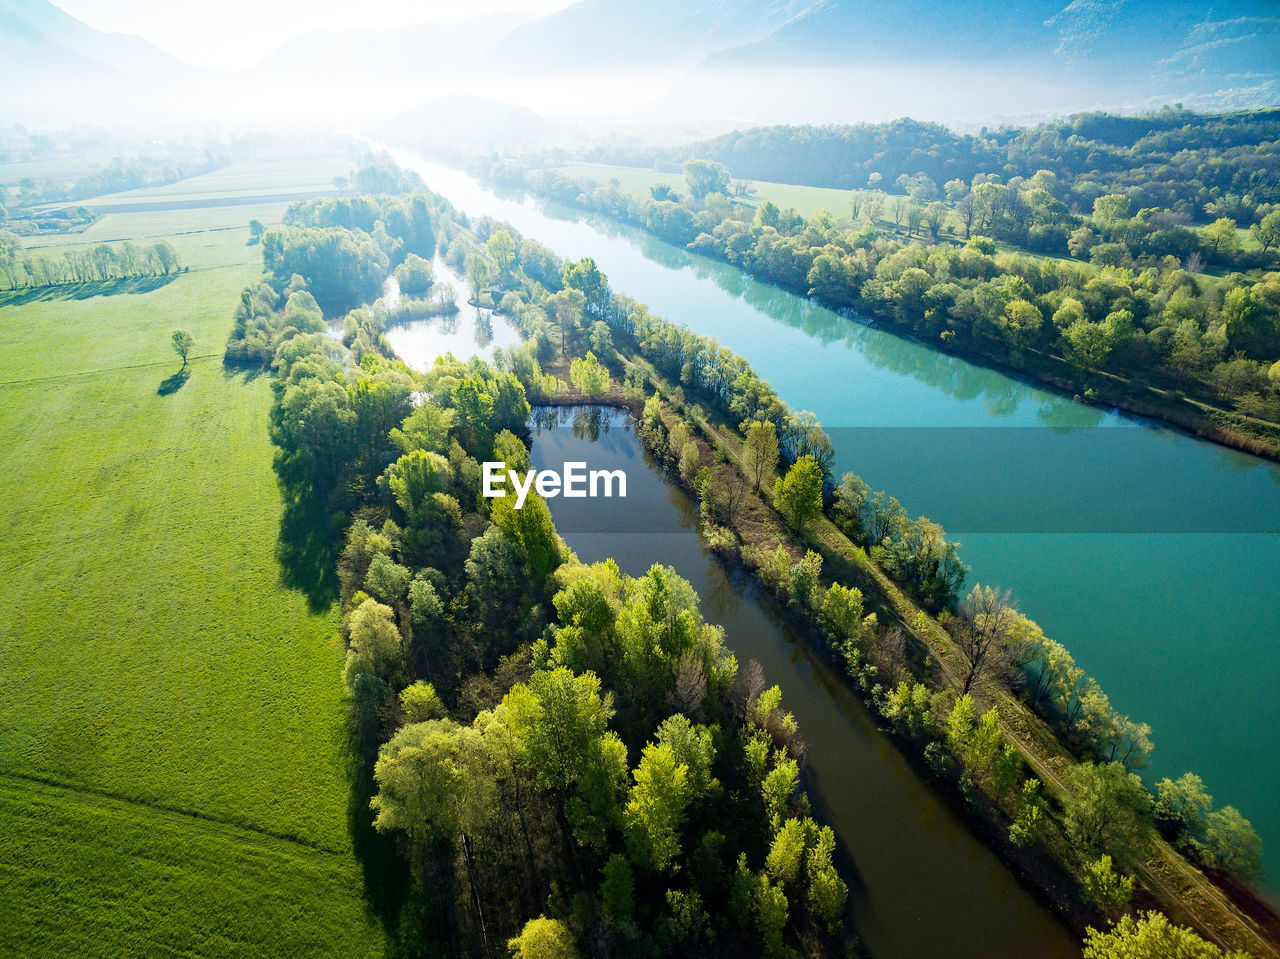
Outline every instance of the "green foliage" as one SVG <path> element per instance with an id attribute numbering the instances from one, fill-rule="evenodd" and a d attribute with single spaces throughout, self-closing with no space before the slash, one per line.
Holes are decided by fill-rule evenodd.
<path id="1" fill-rule="evenodd" d="M 452 837 L 460 828 L 459 809 L 464 782 L 464 774 L 459 762 L 458 726 L 447 720 L 434 720 L 409 725 L 400 730 L 380 751 L 374 774 L 378 789 L 370 804 L 375 814 L 374 824 L 379 831 L 403 831 L 415 844 Z"/>
<path id="2" fill-rule="evenodd" d="M 364 581 L 364 590 L 374 598 L 389 605 L 398 605 L 404 601 L 409 586 L 411 574 L 409 569 L 396 563 L 385 553 L 378 553 L 373 557 Z"/>
<path id="3" fill-rule="evenodd" d="M 839 876 L 834 866 L 835 836 L 830 826 L 815 830 L 810 827 L 815 839 L 808 853 L 806 866 L 809 882 L 808 900 L 813 913 L 826 924 L 830 933 L 835 934 L 841 925 L 840 916 L 844 909 L 847 897 L 847 886 Z"/>
<path id="4" fill-rule="evenodd" d="M 586 846 L 602 845 L 607 828 L 614 822 L 626 775 L 626 750 L 616 734 L 607 728 L 613 712 L 609 697 L 600 697 L 600 680 L 592 673 L 576 676 L 565 668 L 536 672 L 527 684 L 516 685 L 502 702 L 505 719 L 541 785 L 562 797 L 575 837 Z"/>
<path id="5" fill-rule="evenodd" d="M 678 761 L 671 745 L 650 743 L 643 749 L 641 761 L 633 773 L 635 783 L 630 792 L 623 814 L 623 822 L 633 860 L 658 872 L 667 871 L 680 855 L 680 831 L 692 793 L 688 783 L 688 767 Z"/>
<path id="6" fill-rule="evenodd" d="M 752 910 L 756 928 L 761 937 L 764 955 L 768 957 L 782 957 L 788 955 L 783 939 L 783 933 L 788 920 L 790 904 L 784 890 L 771 882 L 767 874 L 761 873 L 757 878 L 753 889 Z"/>
<path id="7" fill-rule="evenodd" d="M 348 620 L 349 646 L 343 674 L 344 682 L 349 691 L 353 690 L 358 676 L 365 673 L 388 682 L 398 674 L 402 666 L 402 639 L 391 608 L 370 598 L 363 601 L 351 614 Z"/>
<path id="8" fill-rule="evenodd" d="M 506 946 L 514 959 L 577 959 L 580 953 L 572 934 L 566 925 L 558 919 L 549 919 L 544 916 L 527 921 L 520 935 L 509 940 Z"/>
<path id="9" fill-rule="evenodd" d="M 798 765 L 794 759 L 778 757 L 772 769 L 764 776 L 761 788 L 767 814 L 775 825 L 781 823 L 785 816 L 798 785 Z"/>
<path id="10" fill-rule="evenodd" d="M 780 885 L 794 883 L 799 877 L 808 839 L 808 827 L 805 821 L 792 818 L 784 822 L 774 835 L 766 861 L 766 868 L 770 876 Z"/>
<path id="11" fill-rule="evenodd" d="M 821 513 L 822 503 L 822 472 L 812 456 L 802 457 L 787 471 L 786 475 L 775 480 L 773 494 L 774 504 L 791 526 L 796 529 L 803 529 L 811 519 Z"/>
<path id="12" fill-rule="evenodd" d="M 570 367 L 570 379 L 577 390 L 592 398 L 599 398 L 611 388 L 611 382 L 608 370 L 599 363 L 594 353 L 588 351 L 584 357 L 573 360 Z"/>
<path id="13" fill-rule="evenodd" d="M 779 457 L 779 448 L 775 425 L 770 421 L 751 421 L 744 424 L 743 467 L 747 478 L 752 485 L 753 490 L 758 491 L 763 483 L 772 475 Z"/>
<path id="14" fill-rule="evenodd" d="M 1247 953 L 1240 951 L 1225 952 L 1217 946 L 1203 940 L 1190 929 L 1173 925 L 1163 914 L 1148 910 L 1137 917 L 1126 915 L 1105 933 L 1091 928 L 1086 932 L 1083 959 L 1185 959 L 1248 959 Z"/>
<path id="15" fill-rule="evenodd" d="M 692 159 L 684 162 L 683 173 L 691 195 L 695 200 L 702 201 L 711 193 L 727 193 L 730 179 L 729 170 L 721 164 L 715 161 L 699 159 Z"/>
<path id="16" fill-rule="evenodd" d="M 1010 840 L 1020 848 L 1027 848 L 1038 840 L 1044 819 L 1044 804 L 1040 794 L 1041 782 L 1037 779 L 1032 778 L 1023 783 L 1018 799 L 1016 816 L 1010 827 Z"/>
<path id="17" fill-rule="evenodd" d="M 1124 907 L 1132 897 L 1133 889 L 1133 877 L 1117 874 L 1113 869 L 1111 856 L 1105 854 L 1098 859 L 1087 864 L 1082 883 L 1082 895 L 1086 903 L 1096 906 L 1103 913 L 1112 913 Z"/>
<path id="18" fill-rule="evenodd" d="M 1122 863 L 1139 852 L 1148 840 L 1150 829 L 1149 815 L 1150 797 L 1138 777 L 1128 772 L 1121 763 L 1100 764 L 1082 763 L 1070 767 L 1065 774 L 1069 792 L 1063 799 L 1065 835 L 1084 854 L 1099 855 L 1106 852 Z"/>
<path id="19" fill-rule="evenodd" d="M 419 680 L 405 687 L 400 693 L 401 710 L 406 724 L 415 724 L 445 718 L 446 710 L 432 684 Z"/>
<path id="20" fill-rule="evenodd" d="M 685 716 L 676 714 L 670 717 L 659 726 L 656 738 L 658 743 L 670 747 L 677 762 L 687 769 L 687 783 L 691 797 L 695 799 L 702 798 L 720 787 L 712 773 L 716 752 L 712 730 L 700 725 L 693 725 Z"/>
<path id="21" fill-rule="evenodd" d="M 172 348 L 181 358 L 183 362 L 183 369 L 187 365 L 189 354 L 194 345 L 194 338 L 190 332 L 186 330 L 180 329 L 172 332 L 171 337 Z"/>

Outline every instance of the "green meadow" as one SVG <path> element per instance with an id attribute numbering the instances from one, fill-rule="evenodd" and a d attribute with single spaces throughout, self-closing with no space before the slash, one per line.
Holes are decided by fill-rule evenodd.
<path id="1" fill-rule="evenodd" d="M 768 181 L 752 180 L 753 194 L 741 199 L 753 207 L 769 199 L 783 209 L 793 207 L 803 216 L 810 217 L 822 209 L 829 211 L 836 219 L 847 218 L 850 214 L 850 190 L 814 187 Z M 617 179 L 621 190 L 633 196 L 648 196 L 650 186 L 665 181 L 683 196 L 688 196 L 688 189 L 682 174 L 642 168 L 589 163 L 578 163 L 556 167 L 561 173 L 578 180 L 593 180 L 600 184 L 606 184 L 612 179 Z"/>
<path id="2" fill-rule="evenodd" d="M 363 956 L 383 953 L 385 936 L 368 900 L 347 811 L 365 800 L 352 796 L 337 616 L 317 578 L 325 568 L 313 550 L 292 547 L 315 533 L 278 488 L 269 436 L 270 378 L 223 370 L 221 357 L 239 290 L 260 274 L 260 256 L 245 227 L 207 230 L 209 209 L 107 215 L 99 223 L 111 238 L 169 236 L 191 271 L 163 282 L 119 286 L 97 296 L 85 289 L 0 295 L 0 555 L 5 556 L 0 627 L 0 954 L 8 956 Z M 197 342 L 185 377 L 168 338 L 178 326 L 191 330 Z"/>

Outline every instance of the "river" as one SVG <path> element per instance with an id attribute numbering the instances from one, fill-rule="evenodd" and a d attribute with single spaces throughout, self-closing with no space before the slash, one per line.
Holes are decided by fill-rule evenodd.
<path id="1" fill-rule="evenodd" d="M 926 955 L 956 959 L 1053 959 L 1079 956 L 1079 946 L 1054 916 L 1042 908 L 990 851 L 973 836 L 942 795 L 920 778 L 830 667 L 810 651 L 741 577 L 732 575 L 699 543 L 696 508 L 682 491 L 666 482 L 639 443 L 626 413 L 586 407 L 563 410 L 536 409 L 531 466 L 559 471 L 566 461 L 585 461 L 590 469 L 623 470 L 627 477 L 626 499 L 548 499 L 558 529 L 583 563 L 613 557 L 624 573 L 638 577 L 657 561 L 675 568 L 699 593 L 705 618 L 726 628 L 726 641 L 743 667 L 753 658 L 763 666 L 767 683 L 782 686 L 785 707 L 795 714 L 806 749 L 806 781 L 817 817 L 837 832 L 856 930 L 875 959 L 917 959 Z"/>
<path id="2" fill-rule="evenodd" d="M 1263 891 L 1275 903 L 1280 866 L 1280 609 L 1280 466 L 1083 404 L 856 321 L 631 228 L 540 202 L 502 198 L 460 172 L 396 150 L 396 159 L 468 215 L 501 218 L 566 258 L 593 257 L 616 290 L 742 354 L 794 409 L 813 410 L 834 439 L 836 474 L 849 469 L 896 496 L 912 515 L 928 515 L 963 543 L 962 557 L 973 568 L 968 580 L 1009 588 L 1022 609 L 1096 677 L 1119 711 L 1152 725 L 1155 746 L 1147 781 L 1195 770 L 1220 803 L 1237 805 L 1262 836 L 1269 880 Z"/>

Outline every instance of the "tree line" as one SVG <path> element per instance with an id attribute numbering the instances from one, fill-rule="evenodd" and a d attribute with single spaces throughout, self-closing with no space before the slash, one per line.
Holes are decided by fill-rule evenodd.
<path id="1" fill-rule="evenodd" d="M 872 124 L 813 126 L 773 126 L 737 131 L 716 138 L 671 148 L 599 147 L 588 158 L 600 162 L 663 169 L 678 173 L 684 160 L 700 157 L 717 161 L 752 179 L 847 189 L 890 185 L 907 176 L 941 185 L 956 179 L 969 183 L 981 176 L 1030 179 L 1043 169 L 1054 176 L 1053 198 L 1070 211 L 1088 213 L 1097 197 L 1113 193 L 1126 194 L 1134 209 L 1159 208 L 1185 218 L 1183 222 L 1209 222 L 1219 211 L 1246 226 L 1258 222 L 1280 202 L 1280 109 L 1265 109 L 1206 116 L 1178 108 L 1141 116 L 1086 113 L 1025 128 L 1009 126 L 976 134 L 958 134 L 939 124 L 904 119 Z"/>
<path id="2" fill-rule="evenodd" d="M 529 188 L 581 206 L 634 223 L 661 237 L 739 267 L 760 278 L 843 311 L 855 311 L 890 322 L 946 349 L 961 349 L 1058 380 L 1065 380 L 1087 397 L 1103 387 L 1108 373 L 1158 385 L 1269 423 L 1280 423 L 1280 274 L 1228 277 L 1225 283 L 1210 283 L 1192 273 L 1172 253 L 1145 255 L 1140 264 L 1117 238 L 1168 235 L 1150 211 L 1131 212 L 1125 195 L 1104 195 L 1069 239 L 1096 262 L 1087 265 L 999 250 L 994 241 L 975 232 L 1005 215 L 1016 193 L 1018 209 L 1034 210 L 1048 176 L 1018 184 L 952 184 L 961 209 L 972 200 L 971 238 L 961 244 L 913 238 L 883 229 L 884 203 L 861 194 L 853 198 L 854 220 L 837 221 L 825 211 L 807 219 L 766 201 L 754 210 L 713 189 L 697 198 L 707 181 L 704 161 L 687 164 L 691 195 L 683 200 L 630 197 L 614 185 L 586 189 L 553 171 L 536 171 L 525 177 Z M 1235 244 L 1235 225 L 1222 223 L 1220 250 Z M 1263 223 L 1280 234 L 1280 209 L 1264 216 Z M 712 184 L 728 184 L 727 169 Z M 899 224 L 913 230 L 904 211 Z"/>
<path id="3" fill-rule="evenodd" d="M 833 864 L 834 835 L 813 821 L 799 783 L 800 751 L 795 722 L 755 668 L 740 669 L 720 630 L 703 620 L 695 591 L 671 569 L 658 565 L 639 577 L 624 576 L 612 562 L 581 566 L 557 535 L 545 502 L 532 492 L 522 508 L 480 496 L 480 462 L 496 459 L 517 470 L 527 469 L 528 382 L 545 387 L 533 345 L 503 356 L 503 368 L 446 358 L 421 375 L 394 358 L 377 331 L 375 304 L 352 308 L 344 322 L 349 346 L 315 330 L 323 315 L 306 279 L 271 270 L 241 299 L 244 315 L 264 317 L 228 345 L 228 359 L 240 359 L 243 342 L 268 330 L 277 393 L 271 418 L 282 480 L 324 511 L 319 526 L 345 525 L 336 562 L 354 735 L 366 764 L 374 828 L 397 844 L 409 871 L 409 892 L 394 926 L 403 952 L 491 955 L 507 946 L 514 954 L 570 956 L 603 950 L 620 955 L 789 954 L 790 949 L 838 953 L 846 889 Z M 586 296 L 550 292 L 522 269 L 496 231 L 481 241 L 441 200 L 427 199 L 434 234 L 454 256 L 484 256 L 507 294 L 544 303 L 555 296 L 587 316 Z M 549 342 L 552 321 L 528 315 L 525 325 Z M 347 233 L 350 226 L 307 226 L 302 229 Z"/>
<path id="4" fill-rule="evenodd" d="M 12 234 L 0 233 L 0 278 L 9 290 L 87 283 L 101 283 L 115 280 L 174 275 L 184 270 L 180 256 L 174 246 L 166 240 L 140 246 L 127 241 L 116 244 L 101 243 L 93 246 L 66 249 L 59 253 L 30 254 Z"/>

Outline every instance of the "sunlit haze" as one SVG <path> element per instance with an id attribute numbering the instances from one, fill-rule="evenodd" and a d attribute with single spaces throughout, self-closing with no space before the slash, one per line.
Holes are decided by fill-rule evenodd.
<path id="1" fill-rule="evenodd" d="M 465 4 L 442 0 L 369 0 L 357 4 L 346 0 L 275 0 L 265 3 L 254 0 L 228 0 L 208 5 L 173 3 L 166 0 L 67 0 L 59 4 L 66 12 L 103 31 L 137 34 L 178 57 L 200 66 L 234 69 L 252 64 L 290 37 L 315 31 L 331 31 L 355 27 L 378 28 L 437 22 L 452 22 L 490 13 L 519 11 L 541 16 L 569 5 L 572 0 L 470 0 Z"/>

